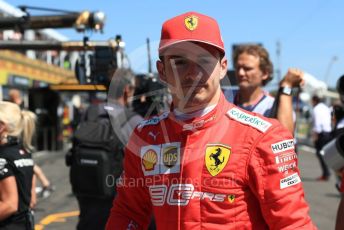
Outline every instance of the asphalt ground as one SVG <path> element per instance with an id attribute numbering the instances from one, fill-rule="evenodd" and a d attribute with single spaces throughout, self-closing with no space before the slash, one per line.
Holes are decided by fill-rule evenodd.
<path id="1" fill-rule="evenodd" d="M 75 198 L 72 194 L 69 182 L 69 169 L 65 164 L 64 156 L 65 152 L 61 151 L 59 152 L 39 152 L 34 155 L 36 163 L 41 166 L 43 170 L 56 188 L 56 190 L 47 198 L 39 198 L 35 212 L 36 230 L 64 230 L 75 229 L 78 219 L 78 206 Z M 301 177 L 305 191 L 305 196 L 310 206 L 310 214 L 318 229 L 334 229 L 337 209 L 340 199 L 340 195 L 335 187 L 335 179 L 334 174 L 328 182 L 319 182 L 315 179 L 320 176 L 321 172 L 319 163 L 315 155 L 314 149 L 302 144 L 299 148 L 299 167 L 301 171 Z"/>
<path id="2" fill-rule="evenodd" d="M 71 191 L 69 180 L 69 169 L 65 164 L 64 156 L 66 152 L 61 151 L 59 152 L 40 152 L 34 155 L 35 162 L 40 166 L 52 184 L 55 188 L 55 189 L 48 198 L 40 198 L 38 193 L 38 201 L 35 210 L 35 230 L 42 230 L 40 229 L 49 230 L 63 230 L 76 229 L 76 225 L 78 220 L 78 216 L 79 210 L 77 202 Z"/>

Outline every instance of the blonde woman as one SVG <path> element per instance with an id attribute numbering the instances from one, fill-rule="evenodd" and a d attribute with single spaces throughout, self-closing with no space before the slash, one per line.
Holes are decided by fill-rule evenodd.
<path id="1" fill-rule="evenodd" d="M 34 172 L 35 178 L 37 178 L 40 182 L 41 183 L 43 188 L 41 192 L 40 191 L 40 196 L 43 198 L 49 197 L 52 191 L 53 192 L 55 188 L 53 185 L 52 186 L 49 180 L 46 176 L 41 168 L 36 163 L 34 166 Z M 9 89 L 8 97 L 9 101 L 14 103 L 17 104 L 22 110 L 24 107 L 24 101 L 21 94 L 20 90 L 16 89 L 11 89 L 10 91 Z M 35 198 L 33 201 L 32 199 L 32 204 L 36 202 Z"/>
<path id="2" fill-rule="evenodd" d="M 35 194 L 32 190 L 34 182 L 33 171 L 34 164 L 30 152 L 32 148 L 31 142 L 35 127 L 35 115 L 31 112 L 20 109 L 18 105 L 10 102 L 0 102 L 0 230 L 8 229 L 15 230 L 23 229 L 28 230 L 33 229 L 33 218 L 29 209 L 34 203 L 34 198 L 32 202 L 31 194 Z"/>

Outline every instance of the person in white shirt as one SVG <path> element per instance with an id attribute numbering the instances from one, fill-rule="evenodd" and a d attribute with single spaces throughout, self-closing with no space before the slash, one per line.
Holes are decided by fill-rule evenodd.
<path id="1" fill-rule="evenodd" d="M 319 160 L 322 170 L 322 175 L 316 180 L 321 181 L 326 181 L 330 178 L 330 173 L 329 169 L 322 156 L 320 152 L 323 146 L 331 140 L 331 111 L 329 107 L 324 104 L 321 100 L 319 96 L 315 95 L 312 97 L 313 111 L 313 115 L 312 113 L 313 121 L 312 136 L 316 150 L 316 154 Z"/>

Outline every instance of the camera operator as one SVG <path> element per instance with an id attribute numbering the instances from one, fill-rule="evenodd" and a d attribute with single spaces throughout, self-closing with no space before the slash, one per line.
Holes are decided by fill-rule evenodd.
<path id="1" fill-rule="evenodd" d="M 123 149 L 132 131 L 138 123 L 142 121 L 142 117 L 130 110 L 130 106 L 135 87 L 134 75 L 129 69 L 117 69 L 113 75 L 109 73 L 109 76 L 113 76 L 108 87 L 108 103 L 93 104 L 88 107 L 75 133 L 73 143 L 73 148 L 70 154 L 71 176 L 71 181 L 73 192 L 76 195 L 80 210 L 79 221 L 76 229 L 84 230 L 104 229 L 112 204 L 112 200 L 116 194 L 115 179 L 118 178 L 122 171 Z M 97 165 L 88 165 L 80 161 L 97 162 Z M 100 188 L 99 183 L 102 183 Z"/>

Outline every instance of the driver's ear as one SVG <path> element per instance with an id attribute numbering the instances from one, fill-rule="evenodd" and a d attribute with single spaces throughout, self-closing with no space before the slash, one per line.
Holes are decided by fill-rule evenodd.
<path id="1" fill-rule="evenodd" d="M 220 75 L 220 79 L 222 79 L 226 76 L 228 69 L 227 71 L 227 67 L 228 65 L 226 56 L 224 56 L 220 61 L 220 68 L 221 66 Z"/>
<path id="2" fill-rule="evenodd" d="M 159 74 L 159 77 L 162 82 L 166 82 L 166 76 L 165 69 L 163 61 L 159 60 L 156 62 L 156 66 Z"/>

